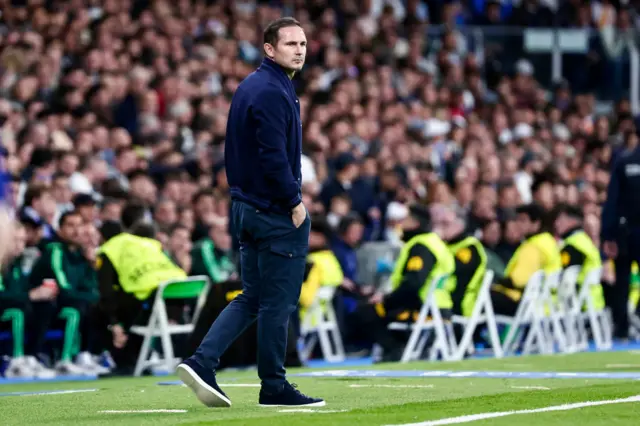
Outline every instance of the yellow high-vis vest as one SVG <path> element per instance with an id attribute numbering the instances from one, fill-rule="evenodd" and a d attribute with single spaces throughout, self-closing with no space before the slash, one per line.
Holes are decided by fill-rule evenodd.
<path id="1" fill-rule="evenodd" d="M 473 276 L 467 286 L 461 305 L 463 316 L 467 317 L 471 315 L 481 286 L 487 269 L 487 256 L 484 248 L 481 242 L 476 237 L 470 236 L 458 242 L 448 245 L 449 249 L 454 257 L 463 250 L 472 247 L 476 249 L 480 257 L 480 263 Z M 457 285 L 457 279 L 455 273 L 453 277 L 456 281 L 456 287 Z"/>
<path id="2" fill-rule="evenodd" d="M 187 278 L 185 271 L 175 265 L 163 251 L 161 243 L 157 240 L 141 237 L 126 233 L 122 233 L 112 238 L 100 247 L 99 252 L 105 254 L 111 262 L 118 275 L 121 287 L 125 292 L 133 294 L 138 300 L 145 300 L 163 281 Z"/>
<path id="3" fill-rule="evenodd" d="M 455 280 L 452 279 L 455 269 L 455 260 L 449 249 L 442 239 L 436 233 L 431 232 L 415 236 L 404 245 L 396 262 L 394 270 L 391 276 L 392 288 L 395 290 L 402 282 L 404 267 L 407 261 L 411 250 L 413 246 L 420 244 L 428 248 L 435 258 L 436 262 L 429 274 L 419 293 L 420 298 L 424 302 L 428 292 L 430 283 L 435 277 L 443 275 L 448 277 L 435 291 L 436 300 L 439 308 L 444 309 L 451 309 L 453 305 L 451 294 L 455 288 Z"/>
<path id="4" fill-rule="evenodd" d="M 570 246 L 582 253 L 585 257 L 577 282 L 580 287 L 583 283 L 585 278 L 594 269 L 602 267 L 602 262 L 600 252 L 586 232 L 582 230 L 578 230 L 564 240 L 562 247 Z M 604 309 L 605 303 L 602 286 L 600 284 L 591 288 L 591 296 L 596 309 Z"/>

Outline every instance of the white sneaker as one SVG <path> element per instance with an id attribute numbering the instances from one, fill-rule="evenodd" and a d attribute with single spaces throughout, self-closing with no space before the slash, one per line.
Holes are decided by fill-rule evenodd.
<path id="1" fill-rule="evenodd" d="M 110 372 L 109 368 L 104 367 L 98 363 L 93 355 L 88 352 L 81 352 L 76 359 L 75 365 L 81 368 L 91 374 L 99 375 L 102 374 L 106 374 Z"/>
<path id="2" fill-rule="evenodd" d="M 35 376 L 34 372 L 29 366 L 25 357 L 12 358 L 8 366 L 5 371 L 4 374 L 6 378 L 34 378 Z"/>
<path id="3" fill-rule="evenodd" d="M 61 361 L 56 364 L 56 370 L 59 375 L 68 376 L 83 376 L 92 375 L 88 371 L 81 367 L 76 365 L 69 361 L 62 362 Z"/>
<path id="4" fill-rule="evenodd" d="M 56 372 L 53 370 L 46 367 L 41 363 L 33 356 L 27 356 L 25 357 L 27 365 L 33 373 L 35 378 L 44 379 L 51 379 L 56 377 Z"/>
<path id="5" fill-rule="evenodd" d="M 111 355 L 109 351 L 104 351 L 101 355 L 97 356 L 95 360 L 98 364 L 106 367 L 110 370 L 112 370 L 116 368 L 116 364 Z"/>

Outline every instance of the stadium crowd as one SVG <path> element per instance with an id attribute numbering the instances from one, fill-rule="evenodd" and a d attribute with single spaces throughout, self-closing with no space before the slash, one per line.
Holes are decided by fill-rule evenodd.
<path id="1" fill-rule="evenodd" d="M 58 373 L 105 372 L 97 357 L 107 348 L 112 355 L 128 345 L 127 326 L 113 321 L 115 299 L 104 300 L 111 284 L 101 283 L 100 244 L 122 231 L 159 240 L 170 259 L 187 275 L 208 274 L 215 283 L 237 280 L 236 249 L 228 224 L 230 203 L 222 150 L 230 101 L 237 84 L 262 61 L 262 28 L 271 20 L 288 15 L 300 20 L 309 41 L 305 70 L 293 80 L 299 94 L 304 136 L 303 199 L 313 218 L 312 250 L 330 249 L 341 266 L 340 286 L 348 296 L 372 294 L 372 283 L 360 280 L 356 251 L 364 242 L 381 241 L 398 246 L 403 239 L 398 227 L 416 204 L 450 206 L 491 253 L 492 270 L 502 271 L 525 236 L 515 209 L 532 202 L 549 212 L 558 204 L 580 207 L 585 229 L 598 247 L 602 205 L 615 158 L 638 145 L 637 122 L 627 95 L 628 65 L 625 43 L 633 43 L 640 20 L 636 2 L 571 0 L 558 7 L 552 0 L 474 1 L 371 0 L 359 2 L 318 0 L 242 1 L 29 0 L 21 1 L 0 0 L 0 137 L 4 169 L 12 176 L 8 191 L 19 227 L 12 249 L 16 259 L 8 266 L 0 290 L 0 308 L 23 308 L 28 338 L 23 349 L 14 352 L 4 375 L 46 377 Z M 522 27 L 591 28 L 594 46 L 588 57 L 569 57 L 565 62 L 566 79 L 542 86 L 545 58 L 522 54 L 516 37 L 499 48 L 502 38 L 488 34 L 482 56 L 466 30 L 474 25 L 508 27 L 515 33 Z M 72 351 L 70 342 L 54 364 L 45 358 L 47 333 L 70 306 L 80 313 L 81 336 L 96 335 Z M 92 307 L 101 305 L 109 318 L 96 319 Z M 615 101 L 604 113 L 599 107 L 603 98 Z M 613 282 L 613 274 L 608 267 L 603 280 Z M 345 299 L 345 312 L 354 311 Z"/>

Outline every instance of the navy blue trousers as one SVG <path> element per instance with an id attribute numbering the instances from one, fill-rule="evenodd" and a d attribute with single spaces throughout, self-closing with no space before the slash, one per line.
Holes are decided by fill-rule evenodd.
<path id="1" fill-rule="evenodd" d="M 615 261 L 615 265 L 616 281 L 614 287 L 611 291 L 612 295 L 610 303 L 614 325 L 614 337 L 623 339 L 628 338 L 629 325 L 628 306 L 630 287 L 631 265 L 633 261 L 640 262 L 640 228 L 632 228 L 623 232 L 618 238 L 618 255 Z"/>
<path id="2" fill-rule="evenodd" d="M 226 307 L 213 324 L 194 355 L 195 360 L 207 369 L 216 370 L 222 354 L 245 329 L 257 320 L 258 348 L 258 373 L 264 390 L 271 393 L 280 391 L 286 382 L 284 364 L 286 352 L 289 317 L 296 308 L 299 298 L 304 275 L 310 228 L 309 215 L 299 228 L 295 227 L 290 216 L 264 212 L 243 202 L 233 201 L 232 212 L 233 230 L 240 244 L 240 256 L 243 291 Z"/>

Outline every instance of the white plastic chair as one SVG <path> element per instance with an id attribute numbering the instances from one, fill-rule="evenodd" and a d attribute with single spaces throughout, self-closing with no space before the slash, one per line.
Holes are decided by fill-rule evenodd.
<path id="1" fill-rule="evenodd" d="M 140 376 L 144 369 L 158 364 L 168 371 L 173 371 L 180 360 L 175 358 L 171 336 L 181 334 L 189 334 L 193 332 L 201 311 L 205 304 L 207 295 L 210 288 L 210 279 L 206 276 L 192 276 L 184 279 L 167 281 L 160 284 L 157 289 L 150 317 L 146 326 L 132 326 L 130 332 L 144 337 L 134 372 L 134 376 Z M 172 299 L 197 299 L 193 317 L 190 324 L 169 324 L 165 300 Z M 158 360 L 150 360 L 151 344 L 154 337 L 159 337 L 161 341 L 163 357 Z"/>
<path id="2" fill-rule="evenodd" d="M 332 301 L 336 288 L 328 286 L 320 287 L 313 302 L 307 309 L 301 322 L 301 338 L 305 343 L 300 355 L 303 361 L 308 360 L 312 353 L 317 343 L 319 343 L 325 360 L 329 362 L 340 362 L 345 360 L 345 353 L 342 339 Z"/>
<path id="3" fill-rule="evenodd" d="M 441 359 L 447 361 L 452 359 L 455 348 L 455 337 L 453 334 L 452 323 L 445 324 L 439 308 L 438 308 L 435 295 L 436 289 L 443 285 L 448 278 L 448 274 L 435 277 L 429 285 L 428 292 L 417 319 L 415 322 L 393 322 L 388 325 L 390 330 L 405 331 L 411 330 L 411 334 L 403 352 L 401 360 L 402 363 L 420 359 L 424 351 L 431 332 L 435 332 L 435 337 L 432 348 L 431 346 L 429 359 L 433 361 L 441 357 Z"/>
<path id="4" fill-rule="evenodd" d="M 495 314 L 491 300 L 490 291 L 494 276 L 494 272 L 488 269 L 484 276 L 483 280 L 474 308 L 470 317 L 466 317 L 459 315 L 454 315 L 451 321 L 455 324 L 460 324 L 464 329 L 463 334 L 457 346 L 452 359 L 455 360 L 462 360 L 466 353 L 473 350 L 473 335 L 479 324 L 486 323 L 488 331 L 493 353 L 496 358 L 502 358 L 504 354 L 500 341 Z"/>

